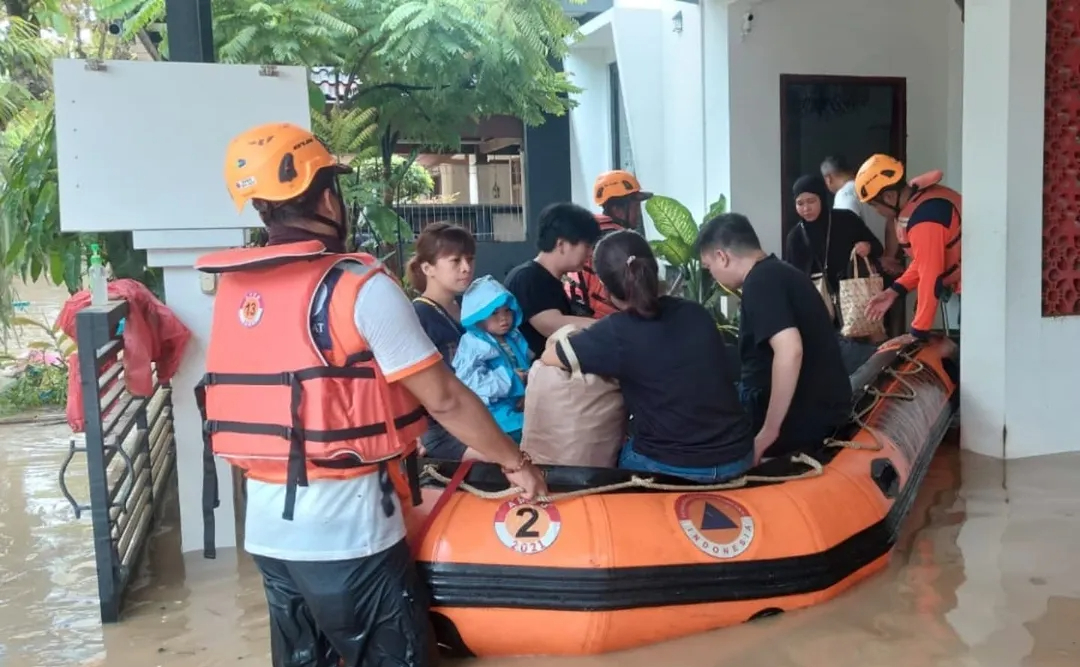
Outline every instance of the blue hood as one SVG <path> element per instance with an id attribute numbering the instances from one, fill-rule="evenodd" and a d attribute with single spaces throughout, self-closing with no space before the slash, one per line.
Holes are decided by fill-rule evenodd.
<path id="1" fill-rule="evenodd" d="M 515 297 L 500 283 L 490 275 L 485 275 L 475 280 L 464 293 L 462 301 L 461 322 L 464 327 L 469 330 L 475 330 L 478 324 L 492 315 L 495 311 L 504 306 L 509 307 L 514 315 L 513 329 L 517 329 L 523 321 L 523 314 Z"/>

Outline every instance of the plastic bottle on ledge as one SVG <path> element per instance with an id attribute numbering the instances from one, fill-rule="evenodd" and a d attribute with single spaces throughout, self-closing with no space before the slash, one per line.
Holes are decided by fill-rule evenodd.
<path id="1" fill-rule="evenodd" d="M 98 244 L 92 244 L 89 271 L 89 277 L 92 306 L 102 306 L 107 304 L 108 300 L 107 282 L 105 271 L 99 249 Z"/>

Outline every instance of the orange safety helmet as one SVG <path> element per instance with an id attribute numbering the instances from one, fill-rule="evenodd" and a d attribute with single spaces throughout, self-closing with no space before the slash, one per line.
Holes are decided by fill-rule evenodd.
<path id="1" fill-rule="evenodd" d="M 875 199 L 885 190 L 903 181 L 904 175 L 904 165 L 897 159 L 885 154 L 875 154 L 866 160 L 859 169 L 855 178 L 855 188 L 859 200 L 864 203 L 868 203 Z"/>
<path id="2" fill-rule="evenodd" d="M 636 194 L 639 200 L 646 200 L 654 195 L 650 192 L 643 192 L 639 182 L 633 174 L 624 170 L 614 170 L 600 174 L 594 184 L 594 201 L 597 205 L 602 206 L 611 199 Z"/>
<path id="3" fill-rule="evenodd" d="M 339 163 L 321 142 L 311 132 L 293 124 L 280 122 L 260 125 L 237 135 L 228 145 L 225 156 L 224 175 L 229 193 L 239 212 L 252 198 L 276 202 L 287 201 L 302 195 L 311 185 L 317 172 L 324 168 L 333 167 L 340 173 L 348 173 L 352 169 Z"/>

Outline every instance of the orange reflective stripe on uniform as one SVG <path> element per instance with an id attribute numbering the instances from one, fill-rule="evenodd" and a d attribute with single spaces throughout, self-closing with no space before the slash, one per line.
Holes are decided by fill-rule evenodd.
<path id="1" fill-rule="evenodd" d="M 406 389 L 387 382 L 353 319 L 356 298 L 366 281 L 383 270 L 371 255 L 326 255 L 320 243 L 298 243 L 267 247 L 230 250 L 205 255 L 196 265 L 199 270 L 221 274 L 214 308 L 205 374 L 199 389 L 206 444 L 215 455 L 244 470 L 250 479 L 287 486 L 284 518 L 291 519 L 296 486 L 306 486 L 310 479 L 346 479 L 374 473 L 380 464 L 414 453 L 417 440 L 426 428 L 426 412 Z M 327 286 L 322 319 L 311 317 L 322 285 Z"/>
<path id="2" fill-rule="evenodd" d="M 611 302 L 609 294 L 593 269 L 591 252 L 582 270 L 568 275 L 568 280 L 566 287 L 567 294 L 571 301 L 582 304 L 592 311 L 592 317 L 598 319 L 619 311 Z M 595 215 L 600 227 L 602 236 L 612 232 L 626 229 L 609 217 L 601 215 Z"/>
<path id="3" fill-rule="evenodd" d="M 940 170 L 912 179 L 911 183 L 916 189 L 898 216 L 898 234 L 900 242 L 909 246 L 904 250 L 912 257 L 912 264 L 895 282 L 901 293 L 917 289 L 917 308 L 911 325 L 912 333 L 925 334 L 932 326 L 942 291 L 948 289 L 956 293 L 961 293 L 962 221 L 962 197 L 957 191 L 939 184 L 942 175 Z M 948 213 L 928 215 L 923 205 L 935 201 L 942 201 L 948 203 Z"/>

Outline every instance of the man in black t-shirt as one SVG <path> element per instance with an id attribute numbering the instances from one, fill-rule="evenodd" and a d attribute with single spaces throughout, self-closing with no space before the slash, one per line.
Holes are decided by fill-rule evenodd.
<path id="1" fill-rule="evenodd" d="M 718 282 L 730 288 L 743 288 L 740 306 L 740 357 L 742 362 L 740 396 L 756 427 L 755 454 L 774 456 L 817 449 L 849 416 L 852 393 L 840 349 L 825 305 L 809 278 L 799 270 L 761 249 L 760 241 L 746 216 L 730 212 L 715 217 L 701 227 L 696 247 L 702 262 Z"/>
<path id="2" fill-rule="evenodd" d="M 596 321 L 591 318 L 572 316 L 570 302 L 563 287 L 562 278 L 565 274 L 581 270 L 589 256 L 593 245 L 600 237 L 600 227 L 593 214 L 587 210 L 571 203 L 558 203 L 547 206 L 541 213 L 538 222 L 538 256 L 512 269 L 505 280 L 506 287 L 515 297 L 523 313 L 523 322 L 519 328 L 536 358 L 543 353 L 548 336 L 568 323 L 584 328 Z"/>

